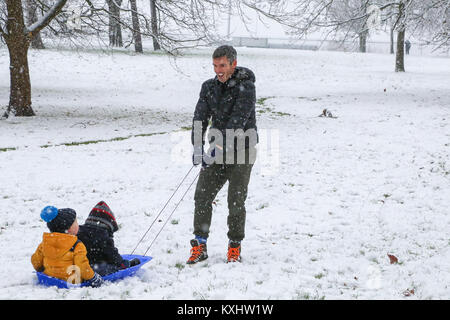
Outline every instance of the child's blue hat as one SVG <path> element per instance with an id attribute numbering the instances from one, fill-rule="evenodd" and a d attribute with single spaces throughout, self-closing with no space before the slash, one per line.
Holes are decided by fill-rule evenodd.
<path id="1" fill-rule="evenodd" d="M 56 207 L 52 206 L 47 206 L 43 209 L 42 210 L 40 216 L 45 222 L 49 222 L 53 220 L 58 214 L 58 210 Z"/>
<path id="2" fill-rule="evenodd" d="M 58 209 L 53 206 L 46 206 L 41 212 L 40 217 L 46 222 L 48 227 L 51 232 L 55 232 L 64 233 L 69 229 L 76 219 L 76 214 L 75 210 L 68 208 Z"/>

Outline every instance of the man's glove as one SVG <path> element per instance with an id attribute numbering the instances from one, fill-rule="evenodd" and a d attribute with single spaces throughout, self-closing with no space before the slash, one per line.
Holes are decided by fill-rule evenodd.
<path id="1" fill-rule="evenodd" d="M 104 282 L 104 281 L 98 273 L 94 273 L 94 275 L 89 281 L 88 279 L 89 286 L 96 288 L 101 286 Z"/>
<path id="2" fill-rule="evenodd" d="M 202 160 L 202 166 L 203 168 L 207 168 L 210 165 L 214 163 L 215 159 L 215 149 L 212 149 L 211 153 L 204 154 Z"/>
<path id="3" fill-rule="evenodd" d="M 210 165 L 214 163 L 215 153 L 215 149 L 212 149 L 211 153 L 205 153 L 204 150 L 203 146 L 201 147 L 194 147 L 194 152 L 192 157 L 193 165 L 197 166 L 201 163 L 202 164 L 202 168 L 206 168 Z"/>
<path id="4" fill-rule="evenodd" d="M 203 144 L 200 148 L 200 146 L 194 146 L 194 151 L 192 157 L 192 161 L 194 166 L 198 166 L 201 162 L 203 167 L 203 152 L 204 154 Z"/>

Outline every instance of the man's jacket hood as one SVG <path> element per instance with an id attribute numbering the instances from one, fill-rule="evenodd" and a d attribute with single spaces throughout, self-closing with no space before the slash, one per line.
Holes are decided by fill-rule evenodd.
<path id="1" fill-rule="evenodd" d="M 256 80 L 255 75 L 251 70 L 245 67 L 237 66 L 234 72 L 226 83 L 227 83 L 229 87 L 236 85 L 236 83 L 248 80 L 254 83 L 255 83 Z M 214 80 L 219 81 L 217 77 L 217 75 L 214 79 Z"/>

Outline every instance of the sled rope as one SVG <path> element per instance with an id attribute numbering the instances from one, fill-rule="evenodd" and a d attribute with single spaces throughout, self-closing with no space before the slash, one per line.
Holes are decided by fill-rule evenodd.
<path id="1" fill-rule="evenodd" d="M 188 172 L 184 177 L 177 187 L 158 214 L 144 234 L 137 244 L 135 248 L 133 250 L 131 254 L 134 254 L 135 251 L 140 244 L 143 240 L 147 234 L 151 229 L 156 221 L 157 221 L 159 217 L 166 207 L 175 194 L 188 176 L 192 170 L 195 166 L 193 165 Z"/>
<path id="2" fill-rule="evenodd" d="M 185 196 L 191 187 L 197 179 L 199 175 L 200 171 L 199 171 L 184 193 L 182 197 L 176 205 L 166 220 L 166 221 L 154 238 L 145 252 L 144 255 L 145 256 L 164 228 L 179 205 L 183 200 Z"/>

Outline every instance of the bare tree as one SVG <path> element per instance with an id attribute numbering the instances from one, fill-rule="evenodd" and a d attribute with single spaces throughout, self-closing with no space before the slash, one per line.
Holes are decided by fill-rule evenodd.
<path id="1" fill-rule="evenodd" d="M 143 53 L 142 40 L 139 22 L 139 18 L 137 8 L 136 0 L 130 0 L 131 11 L 132 17 L 132 23 L 133 29 L 132 33 L 135 46 L 135 51 L 139 53 Z"/>
<path id="2" fill-rule="evenodd" d="M 394 54 L 394 28 L 392 27 L 390 27 L 390 54 Z"/>
<path id="3" fill-rule="evenodd" d="M 120 13 L 121 11 L 122 0 L 106 0 L 109 10 L 108 9 L 109 21 L 109 42 L 111 46 L 118 47 L 122 47 L 123 44 Z"/>
<path id="4" fill-rule="evenodd" d="M 158 25 L 157 36 L 160 47 L 169 52 L 176 52 L 179 48 L 188 47 L 192 47 L 204 44 L 214 43 L 223 40 L 217 28 L 218 25 L 216 20 L 221 12 L 227 12 L 228 8 L 228 0 L 220 0 L 216 1 L 204 0 L 179 0 L 177 1 L 154 1 L 155 6 L 158 13 Z"/>
<path id="5" fill-rule="evenodd" d="M 152 33 L 153 29 L 149 17 L 138 11 L 135 0 L 131 0 L 129 9 L 121 7 L 123 0 L 83 0 L 80 16 L 81 28 L 76 30 L 69 28 L 67 23 L 71 13 L 63 11 L 68 0 L 54 0 L 50 7 L 46 1 L 34 0 L 43 16 L 30 25 L 24 21 L 24 8 L 21 0 L 6 0 L 0 3 L 0 36 L 5 42 L 9 50 L 10 64 L 10 100 L 4 116 L 8 117 L 11 113 L 17 116 L 30 116 L 35 115 L 31 101 L 31 87 L 27 54 L 32 38 L 38 34 L 43 28 L 48 27 L 53 37 L 64 37 L 74 42 L 78 39 L 83 42 L 87 37 L 97 36 L 101 39 L 103 34 L 107 34 L 112 44 L 119 45 L 123 42 L 121 30 L 124 29 L 130 32 L 137 51 L 142 52 L 141 36 L 146 36 L 158 39 L 158 43 L 166 52 L 175 53 L 180 48 L 196 46 L 213 42 L 219 39 L 215 21 L 218 12 L 222 7 L 222 1 L 197 0 L 162 1 L 155 2 L 155 11 L 159 13 L 158 27 L 157 34 Z M 124 18 L 120 17 L 120 12 L 132 13 Z"/>
<path id="6" fill-rule="evenodd" d="M 369 35 L 369 31 L 367 25 L 367 18 L 358 18 L 366 15 L 369 4 L 369 1 L 353 0 L 335 0 L 330 6 L 327 14 L 330 21 L 330 26 L 334 27 L 336 32 L 339 32 L 344 35 L 342 40 L 344 41 L 349 37 L 353 38 L 356 36 L 359 41 L 359 52 L 366 52 L 367 48 L 367 39 Z"/>
<path id="7" fill-rule="evenodd" d="M 228 7 L 228 0 L 213 1 L 209 0 L 192 0 L 162 1 L 150 0 L 151 15 L 146 14 L 137 8 L 133 8 L 138 2 L 134 0 L 129 0 L 130 6 L 123 6 L 123 1 L 113 0 L 107 0 L 108 6 L 100 1 L 86 0 L 89 4 L 83 12 L 81 16 L 84 32 L 96 33 L 101 39 L 105 26 L 109 26 L 111 39 L 115 36 L 114 30 L 120 29 L 112 26 L 116 23 L 120 26 L 121 33 L 128 32 L 132 34 L 132 39 L 129 43 L 136 42 L 135 37 L 152 37 L 154 44 L 154 49 L 161 49 L 169 53 L 174 53 L 181 48 L 191 47 L 221 41 L 220 33 L 217 29 L 217 18 L 222 10 Z M 120 13 L 112 13 L 110 9 L 114 7 L 119 9 Z M 122 37 L 123 45 L 128 46 L 126 38 Z M 105 19 L 106 13 L 110 19 Z M 121 6 L 117 6 L 120 2 Z"/>
<path id="8" fill-rule="evenodd" d="M 103 38 L 105 33 L 112 43 L 120 45 L 122 38 L 122 29 L 131 34 L 130 44 L 134 42 L 136 50 L 142 52 L 142 45 L 140 37 L 149 37 L 156 41 L 153 48 L 159 47 L 168 53 L 176 53 L 179 48 L 183 48 L 209 44 L 224 40 L 217 29 L 218 24 L 216 20 L 221 14 L 228 12 L 230 4 L 246 23 L 244 8 L 251 8 L 262 17 L 267 17 L 288 27 L 293 35 L 301 37 L 312 31 L 323 30 L 326 35 L 349 37 L 357 36 L 360 40 L 360 50 L 364 52 L 368 29 L 367 22 L 370 14 L 366 11 L 368 0 L 362 0 L 354 10 L 342 10 L 337 4 L 347 4 L 349 9 L 359 3 L 354 0 L 218 0 L 180 0 L 174 1 L 164 0 L 151 0 L 151 18 L 138 10 L 136 0 L 129 0 L 130 7 L 122 7 L 122 0 L 83 0 L 80 17 L 81 27 L 77 30 L 72 30 L 67 26 L 68 14 L 62 10 L 68 0 L 54 0 L 53 5 L 49 6 L 43 0 L 35 0 L 43 14 L 37 21 L 27 26 L 24 21 L 22 2 L 17 0 L 0 1 L 0 34 L 8 46 L 10 58 L 11 91 L 7 114 L 11 112 L 19 116 L 35 115 L 31 105 L 31 89 L 27 57 L 27 52 L 32 38 L 47 25 L 52 35 L 69 39 Z M 398 33 L 397 40 L 396 71 L 404 71 L 403 50 L 403 43 L 405 32 L 421 35 L 437 46 L 445 47 L 449 45 L 449 0 L 377 0 L 370 2 L 377 4 L 382 14 L 382 23 L 395 21 L 394 30 Z M 120 15 L 121 11 L 128 13 Z"/>
<path id="9" fill-rule="evenodd" d="M 156 0 L 150 0 L 151 18 L 151 29 L 153 42 L 153 46 L 154 50 L 159 50 L 161 49 L 160 45 L 158 41 L 159 28 L 158 27 L 158 18 L 156 6 Z"/>
<path id="10" fill-rule="evenodd" d="M 37 22 L 38 18 L 37 11 L 37 6 L 35 1 L 33 0 L 26 0 L 26 6 L 27 18 L 26 20 L 28 25 L 30 25 Z M 39 32 L 32 37 L 31 43 L 31 47 L 34 49 L 43 49 L 45 48 L 41 37 L 41 33 Z"/>
<path id="11" fill-rule="evenodd" d="M 406 27 L 405 19 L 406 11 L 405 7 L 411 0 L 404 0 L 406 2 L 400 1 L 398 5 L 398 17 L 396 22 L 398 31 L 397 34 L 397 48 L 396 53 L 395 72 L 405 72 L 404 61 L 404 47 Z"/>
<path id="12" fill-rule="evenodd" d="M 410 4 L 409 8 L 405 7 L 407 17 L 406 22 L 408 25 L 408 30 L 422 41 L 434 45 L 436 50 L 443 49 L 449 50 L 450 44 L 450 0 L 434 0 L 422 1 L 414 0 L 414 3 Z"/>
<path id="13" fill-rule="evenodd" d="M 57 0 L 54 4 L 45 14 L 40 20 L 28 26 L 25 25 L 24 17 L 24 13 L 21 1 L 13 0 L 6 0 L 6 9 L 4 12 L 7 17 L 2 17 L 1 21 L 7 21 L 4 25 L 0 22 L 0 33 L 5 41 L 9 51 L 10 63 L 10 101 L 5 116 L 7 117 L 11 112 L 17 116 L 31 116 L 35 114 L 31 105 L 31 87 L 27 54 L 32 37 L 49 24 L 51 20 L 55 18 L 67 1 L 68 0 Z"/>
<path id="14" fill-rule="evenodd" d="M 313 32 L 321 32 L 325 39 L 332 37 L 333 39 L 338 40 L 343 44 L 346 40 L 358 40 L 359 44 L 359 51 L 365 52 L 367 39 L 369 35 L 369 30 L 367 25 L 367 21 L 371 14 L 367 11 L 370 1 L 368 0 L 307 0 L 285 1 L 270 1 L 244 0 L 242 4 L 256 11 L 261 15 L 276 21 L 285 26 L 289 29 L 292 36 L 299 38 L 303 38 Z"/>
<path id="15" fill-rule="evenodd" d="M 404 71 L 404 40 L 406 29 L 411 34 L 422 38 L 440 48 L 450 46 L 450 32 L 449 28 L 450 22 L 450 0 L 375 0 L 371 1 L 365 0 L 358 1 L 348 0 L 315 0 L 277 1 L 265 0 L 261 1 L 253 0 L 245 0 L 241 1 L 235 0 L 235 2 L 253 9 L 261 15 L 272 19 L 289 28 L 291 35 L 301 38 L 314 31 L 323 31 L 326 37 L 332 36 L 336 38 L 346 39 L 352 35 L 357 34 L 360 40 L 360 50 L 363 51 L 367 29 L 367 22 L 371 13 L 364 10 L 368 4 L 376 5 L 381 14 L 381 24 L 393 24 L 393 31 L 397 33 L 397 50 L 395 62 L 395 71 Z M 345 10 L 352 2 L 360 4 L 360 9 Z"/>

